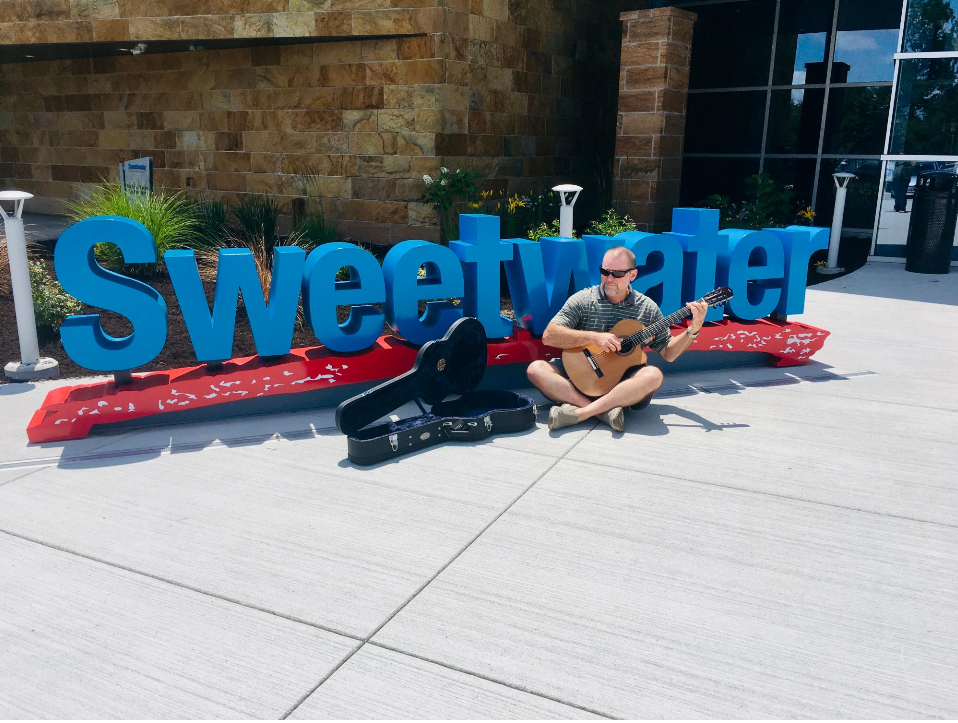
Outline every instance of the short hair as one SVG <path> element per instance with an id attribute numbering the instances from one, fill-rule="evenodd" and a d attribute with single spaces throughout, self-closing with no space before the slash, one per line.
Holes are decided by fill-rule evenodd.
<path id="1" fill-rule="evenodd" d="M 630 268 L 635 268 L 636 264 L 636 261 L 634 253 L 626 247 L 622 246 L 617 246 L 609 249 L 606 253 L 606 255 L 611 254 L 617 254 L 623 257 L 625 261 L 629 264 Z"/>

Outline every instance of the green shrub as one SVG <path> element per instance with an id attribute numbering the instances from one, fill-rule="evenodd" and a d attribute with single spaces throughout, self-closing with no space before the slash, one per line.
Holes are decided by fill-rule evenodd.
<path id="1" fill-rule="evenodd" d="M 57 330 L 66 318 L 81 311 L 81 303 L 64 291 L 58 282 L 53 279 L 42 262 L 35 261 L 29 263 L 29 269 L 32 291 L 34 310 L 37 327 Z"/>
<path id="2" fill-rule="evenodd" d="M 246 196 L 234 209 L 234 214 L 239 224 L 239 236 L 249 242 L 262 244 L 271 251 L 268 256 L 272 256 L 271 250 L 276 241 L 276 230 L 279 213 L 279 207 L 277 201 L 272 197 L 266 194 Z"/>
<path id="3" fill-rule="evenodd" d="M 559 213 L 559 199 L 555 193 L 546 193 L 535 196 L 519 196 L 505 197 L 501 190 L 497 197 L 492 190 L 487 190 L 480 193 L 480 200 L 467 205 L 472 212 L 494 215 L 500 217 L 500 233 L 502 238 L 528 238 L 531 231 L 540 229 L 550 219 L 556 219 Z M 551 230 L 538 235 L 552 235 Z"/>
<path id="4" fill-rule="evenodd" d="M 444 245 L 448 245 L 449 240 L 458 238 L 459 232 L 456 204 L 473 204 L 478 202 L 479 196 L 477 182 L 480 177 L 477 173 L 460 169 L 454 172 L 442 166 L 438 179 L 434 179 L 428 174 L 423 176 L 425 187 L 422 198 L 426 202 L 432 204 L 438 214 L 440 229 L 440 242 Z"/>
<path id="5" fill-rule="evenodd" d="M 543 237 L 556 237 L 560 236 L 560 223 L 558 219 L 554 219 L 550 225 L 543 222 L 537 226 L 528 230 L 527 238 L 534 241 L 538 241 Z M 580 237 L 573 228 L 573 238 L 580 238 Z"/>
<path id="6" fill-rule="evenodd" d="M 230 232 L 230 220 L 233 210 L 229 203 L 213 199 L 197 201 L 193 209 L 198 225 L 199 245 L 206 246 L 221 246 Z"/>
<path id="7" fill-rule="evenodd" d="M 129 218 L 140 222 L 152 233 L 156 244 L 158 257 L 156 264 L 124 266 L 121 250 L 116 245 L 107 243 L 97 244 L 96 255 L 100 261 L 114 267 L 124 267 L 124 272 L 133 275 L 152 275 L 164 268 L 163 255 L 169 249 L 195 247 L 199 241 L 200 222 L 196 218 L 192 202 L 181 192 L 157 191 L 127 191 L 119 182 L 99 184 L 88 197 L 77 201 L 67 202 L 68 217 L 75 221 L 80 221 L 94 216 L 113 215 Z"/>
<path id="8" fill-rule="evenodd" d="M 308 250 L 337 239 L 338 229 L 337 223 L 327 218 L 322 198 L 316 197 L 307 198 L 306 213 L 296 226 L 290 240 Z"/>
<path id="9" fill-rule="evenodd" d="M 772 227 L 785 227 L 795 222 L 798 206 L 792 190 L 776 182 L 769 174 L 762 173 L 753 175 L 746 179 L 745 199 L 740 206 L 732 203 L 729 197 L 717 194 L 708 197 L 697 205 L 716 209 L 720 211 L 720 227 L 725 228 L 760 229 Z"/>
<path id="10" fill-rule="evenodd" d="M 620 215 L 615 210 L 610 208 L 606 212 L 599 220 L 594 220 L 588 228 L 586 233 L 593 235 L 615 236 L 619 233 L 638 230 L 635 223 L 628 214 Z"/>

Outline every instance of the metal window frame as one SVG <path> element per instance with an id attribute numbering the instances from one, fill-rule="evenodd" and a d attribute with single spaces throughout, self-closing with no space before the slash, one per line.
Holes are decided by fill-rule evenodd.
<path id="1" fill-rule="evenodd" d="M 869 255 L 874 257 L 877 246 L 877 239 L 887 168 L 887 156 L 889 149 L 890 137 L 894 115 L 897 104 L 897 91 L 900 69 L 901 51 L 903 44 L 903 31 L 907 14 L 908 0 L 903 0 L 899 28 L 899 34 L 896 52 L 893 56 L 894 62 L 894 72 L 891 93 L 891 99 L 886 126 L 886 131 L 879 177 L 880 181 L 876 202 L 875 217 L 873 224 L 872 242 Z"/>
<path id="2" fill-rule="evenodd" d="M 884 161 L 911 161 L 926 162 L 931 161 L 958 162 L 958 155 L 904 155 L 884 154 L 880 157 Z"/>
<path id="3" fill-rule="evenodd" d="M 837 34 L 838 15 L 842 0 L 835 0 L 829 46 L 826 56 L 826 75 L 825 88 L 820 126 L 812 193 L 812 207 L 813 211 L 817 210 L 820 172 L 825 129 L 829 102 L 832 71 Z"/>
<path id="4" fill-rule="evenodd" d="M 781 4 L 780 0 L 776 0 L 776 4 L 772 32 L 772 43 L 770 55 L 764 117 L 760 153 L 759 174 L 764 173 L 766 147 L 768 131 L 768 124 L 770 113 L 770 107 L 775 59 L 777 51 L 777 41 Z"/>
<path id="5" fill-rule="evenodd" d="M 856 81 L 840 83 L 832 83 L 827 86 L 823 83 L 813 84 L 778 84 L 767 86 L 747 86 L 712 88 L 689 89 L 688 94 L 701 94 L 735 92 L 760 92 L 766 90 L 797 90 L 854 87 L 879 87 L 892 86 L 895 81 Z"/>
<path id="6" fill-rule="evenodd" d="M 883 185 L 890 130 L 895 105 L 905 18 L 907 13 L 907 0 L 902 0 L 902 6 L 897 47 L 894 56 L 893 77 L 891 81 L 857 81 L 841 83 L 832 83 L 832 70 L 838 33 L 838 19 L 842 2 L 852 2 L 856 0 L 835 0 L 828 47 L 825 58 L 826 66 L 825 83 L 807 84 L 777 84 L 773 83 L 782 0 L 776 0 L 772 36 L 772 44 L 768 64 L 768 85 L 689 89 L 688 94 L 726 93 L 731 92 L 766 92 L 766 97 L 760 153 L 683 153 L 683 157 L 694 158 L 726 158 L 759 159 L 759 173 L 764 171 L 766 159 L 790 159 L 815 160 L 812 194 L 813 211 L 817 206 L 822 159 L 881 160 L 880 177 Z M 856 87 L 891 87 L 890 103 L 883 154 L 823 154 L 824 134 L 827 118 L 830 92 L 832 88 L 851 88 Z M 767 148 L 772 90 L 803 90 L 807 89 L 825 89 L 819 132 L 817 152 L 813 154 L 791 153 L 768 153 Z M 749 0 L 692 0 L 688 2 L 673 2 L 674 7 L 690 7 L 743 2 Z M 882 191 L 880 187 L 872 236 L 872 254 L 877 240 L 877 231 Z M 907 54 L 908 57 L 958 57 L 958 52 L 949 53 Z M 947 160 L 941 156 L 934 159 Z"/>
<path id="7" fill-rule="evenodd" d="M 909 0 L 904 0 L 902 4 L 897 50 L 893 57 L 895 65 L 892 87 L 892 97 L 886 129 L 884 152 L 881 157 L 880 184 L 876 207 L 870 256 L 875 256 L 877 245 L 881 210 L 888 163 L 902 161 L 931 161 L 958 162 L 958 155 L 920 155 L 890 154 L 891 132 L 898 102 L 897 92 L 901 69 L 901 63 L 905 60 L 936 59 L 958 58 L 958 51 L 903 52 L 904 34 Z"/>
<path id="8" fill-rule="evenodd" d="M 895 60 L 906 59 L 929 59 L 952 58 L 958 56 L 958 50 L 954 51 L 938 51 L 916 52 L 901 52 L 900 49 L 903 42 L 903 35 L 900 35 L 899 42 L 899 51 L 894 54 Z M 903 26 L 900 32 L 903 33 Z"/>

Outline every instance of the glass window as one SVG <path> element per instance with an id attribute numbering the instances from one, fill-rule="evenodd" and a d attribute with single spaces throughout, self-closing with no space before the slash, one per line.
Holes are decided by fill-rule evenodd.
<path id="1" fill-rule="evenodd" d="M 772 90 L 769 112 L 769 123 L 765 153 L 790 153 L 817 154 L 824 97 L 824 89 Z"/>
<path id="2" fill-rule="evenodd" d="M 958 59 L 949 58 L 937 59 L 902 60 L 900 64 L 900 73 L 890 148 L 890 153 L 913 155 L 958 155 Z"/>
<path id="3" fill-rule="evenodd" d="M 927 171 L 945 171 L 956 172 L 958 165 L 954 162 L 927 162 L 901 161 L 887 163 L 885 172 L 879 221 L 876 254 L 880 255 L 893 256 L 904 256 L 915 193 L 918 175 Z"/>
<path id="4" fill-rule="evenodd" d="M 760 153 L 764 118 L 766 91 L 734 91 L 736 92 L 694 93 L 688 95 L 686 123 L 685 153 Z"/>
<path id="5" fill-rule="evenodd" d="M 897 49 L 898 36 L 902 7 L 902 0 L 870 0 L 866 2 L 853 0 L 840 2 L 832 82 L 863 82 L 892 81 L 894 73 L 894 54 Z M 843 72 L 845 79 L 841 81 L 836 75 L 840 64 L 848 66 L 848 70 Z"/>
<path id="6" fill-rule="evenodd" d="M 782 0 L 780 11 L 773 76 L 773 84 L 782 85 L 825 82 L 824 63 L 829 43 L 828 38 L 831 30 L 834 4 L 833 0 L 819 0 L 811 2 L 807 0 Z"/>
<path id="7" fill-rule="evenodd" d="M 823 153 L 832 154 L 880 155 L 883 151 L 891 94 L 890 86 L 831 88 L 830 92 L 823 148 Z"/>
<path id="8" fill-rule="evenodd" d="M 816 162 L 814 158 L 805 159 L 783 158 L 765 158 L 764 172 L 793 192 L 795 201 L 803 208 L 812 205 L 812 195 L 814 182 Z"/>
<path id="9" fill-rule="evenodd" d="M 694 205 L 711 195 L 718 194 L 728 196 L 735 202 L 740 202 L 744 194 L 746 178 L 757 173 L 759 169 L 759 158 L 707 158 L 685 157 L 683 161 L 681 192 L 681 204 Z"/>
<path id="10" fill-rule="evenodd" d="M 909 0 L 904 31 L 903 44 L 903 52 L 938 52 L 958 50 L 958 0 Z"/>
<path id="11" fill-rule="evenodd" d="M 848 172 L 856 175 L 848 187 L 843 223 L 843 228 L 852 228 L 872 230 L 875 218 L 875 213 L 879 187 L 881 162 L 876 159 L 832 159 L 822 158 L 817 201 L 815 209 L 817 213 L 816 225 L 828 227 L 832 221 L 836 188 L 832 174 L 837 171 Z"/>
<path id="12" fill-rule="evenodd" d="M 682 162 L 682 181 L 681 202 L 692 207 L 715 193 L 731 198 L 733 202 L 740 203 L 745 192 L 745 179 L 758 173 L 758 158 L 685 158 Z"/>
<path id="13" fill-rule="evenodd" d="M 696 6 L 688 8 L 699 16 L 694 25 L 693 49 L 690 70 L 690 88 L 697 89 L 761 86 L 767 85 L 774 21 L 775 3 L 764 0 L 746 0 L 748 1 Z"/>

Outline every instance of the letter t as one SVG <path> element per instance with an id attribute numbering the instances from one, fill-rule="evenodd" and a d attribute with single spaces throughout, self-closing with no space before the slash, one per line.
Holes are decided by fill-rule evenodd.
<path id="1" fill-rule="evenodd" d="M 499 217 L 482 214 L 461 214 L 460 219 L 460 240 L 450 242 L 449 247 L 459 259 L 463 266 L 465 291 L 462 303 L 465 316 L 475 316 L 482 324 L 488 338 L 504 338 L 512 335 L 513 321 L 500 315 L 500 274 L 501 262 L 513 260 L 513 245 L 500 240 Z"/>

